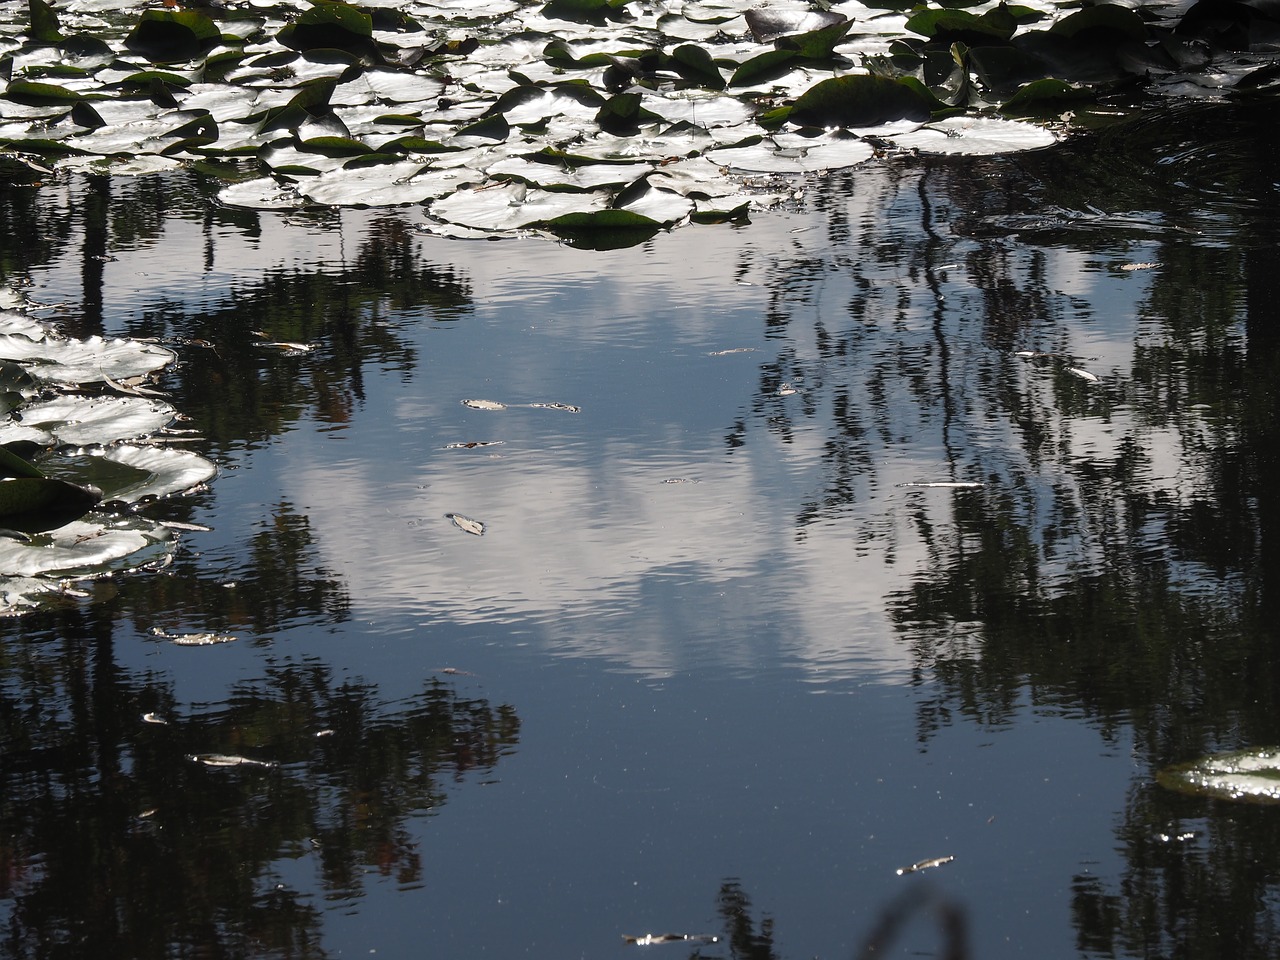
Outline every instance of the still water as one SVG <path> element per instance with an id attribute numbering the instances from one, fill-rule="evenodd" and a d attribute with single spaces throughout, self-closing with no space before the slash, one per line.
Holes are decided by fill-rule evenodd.
<path id="1" fill-rule="evenodd" d="M 220 472 L 208 488 L 147 508 L 193 526 L 170 568 L 100 582 L 89 600 L 3 622 L 0 674 L 0 955 L 16 957 L 615 957 L 832 958 L 853 956 L 890 908 L 912 910 L 883 955 L 944 955 L 939 916 L 960 913 L 973 957 L 1273 957 L 1280 914 L 1280 824 L 1273 811 L 1165 794 L 1153 771 L 1208 751 L 1280 742 L 1276 647 L 1280 337 L 1275 131 L 1243 108 L 1197 105 L 1158 114 L 1045 152 L 995 159 L 899 159 L 793 184 L 797 200 L 747 226 L 689 226 L 629 250 L 590 252 L 539 240 L 465 243 L 425 235 L 417 208 L 275 214 L 218 207 L 195 176 L 75 177 L 2 195 L 0 269 L 70 333 L 159 338 L 181 355 L 162 383 Z M 235 642 L 184 648 L 164 638 L 186 631 L 233 634 Z M 273 765 L 209 766 L 191 756 L 238 755 Z M 623 938 L 673 933 L 705 938 L 637 947 Z M 292 355 L 263 348 L 256 334 L 315 347 Z"/>

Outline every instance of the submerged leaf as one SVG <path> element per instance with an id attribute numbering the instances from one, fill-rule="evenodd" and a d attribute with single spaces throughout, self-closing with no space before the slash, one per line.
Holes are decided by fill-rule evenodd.
<path id="1" fill-rule="evenodd" d="M 1157 773 L 1157 783 L 1168 789 L 1197 796 L 1262 804 L 1280 804 L 1280 747 L 1264 747 L 1207 756 L 1193 762 L 1166 767 Z"/>

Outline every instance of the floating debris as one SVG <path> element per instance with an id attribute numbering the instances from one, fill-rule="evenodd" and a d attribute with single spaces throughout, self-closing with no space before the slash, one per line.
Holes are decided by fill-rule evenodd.
<path id="1" fill-rule="evenodd" d="M 314 735 L 315 738 L 321 738 L 335 735 L 336 731 L 335 730 L 326 728 L 318 731 Z"/>
<path id="2" fill-rule="evenodd" d="M 974 481 L 917 481 L 915 482 L 905 482 L 897 484 L 898 487 L 957 489 L 972 489 L 985 487 L 985 483 Z"/>
<path id="3" fill-rule="evenodd" d="M 259 760 L 237 755 L 213 754 L 192 754 L 187 756 L 188 760 L 208 766 L 219 767 L 230 767 L 243 766 L 259 768 L 273 768 L 278 766 L 277 762 Z"/>
<path id="4" fill-rule="evenodd" d="M 954 856 L 943 856 L 919 861 L 905 868 L 898 868 L 895 873 L 899 876 L 934 868 L 944 865 L 951 862 L 955 859 Z"/>
<path id="5" fill-rule="evenodd" d="M 142 715 L 142 721 L 149 724 L 166 725 L 170 722 L 165 718 L 154 712 L 149 712 Z"/>
<path id="6" fill-rule="evenodd" d="M 1123 271 L 1136 271 L 1153 269 L 1162 265 L 1158 262 L 1142 262 L 1140 263 L 1129 263 L 1120 265 L 1119 269 Z"/>
<path id="7" fill-rule="evenodd" d="M 784 383 L 776 390 L 776 395 L 781 396 L 786 396 L 793 395 L 799 392 L 791 383 Z"/>
<path id="8" fill-rule="evenodd" d="M 473 677 L 477 674 L 451 667 L 445 667 L 443 668 L 439 668 L 436 672 L 449 675 L 456 675 Z"/>
<path id="9" fill-rule="evenodd" d="M 716 357 L 745 353 L 756 352 L 757 348 L 751 347 L 741 347 L 709 352 L 707 356 Z"/>
<path id="10" fill-rule="evenodd" d="M 483 536 L 486 526 L 483 522 L 455 513 L 446 513 L 444 516 L 452 521 L 455 526 L 467 533 L 478 536 Z"/>
<path id="11" fill-rule="evenodd" d="M 170 634 L 157 627 L 152 629 L 152 634 L 158 638 L 163 639 L 180 646 L 200 646 L 213 645 L 236 641 L 237 637 L 233 635 L 212 633 Z"/>
<path id="12" fill-rule="evenodd" d="M 505 441 L 498 440 L 494 441 L 482 441 L 456 442 L 447 444 L 441 449 L 473 449 L 496 445 L 500 445 L 505 443 Z"/>
<path id="13" fill-rule="evenodd" d="M 1067 367 L 1067 372 L 1084 380 L 1087 382 L 1096 383 L 1100 382 L 1100 378 L 1091 372 L 1077 367 Z"/>
<path id="14" fill-rule="evenodd" d="M 540 409 L 547 409 L 573 413 L 581 413 L 581 408 L 575 405 L 557 402 L 535 402 L 520 404 L 508 404 L 497 401 L 478 399 L 465 399 L 460 402 L 465 406 L 478 410 L 495 411 L 513 408 Z"/>
<path id="15" fill-rule="evenodd" d="M 719 941 L 719 937 L 715 935 L 681 934 L 665 934 L 657 935 L 647 934 L 642 936 L 635 936 L 623 935 L 624 942 L 631 945 L 644 946 L 674 942 L 692 942 L 715 943 Z"/>
<path id="16" fill-rule="evenodd" d="M 278 351 L 286 356 L 294 356 L 303 355 L 311 352 L 316 349 L 316 345 L 312 343 L 265 341 L 259 344 L 261 347 Z"/>
<path id="17" fill-rule="evenodd" d="M 581 413 L 581 408 L 575 405 L 568 404 L 557 402 L 536 402 L 518 406 L 520 406 L 536 409 L 549 409 L 564 412 L 577 413 Z"/>
<path id="18" fill-rule="evenodd" d="M 666 484 L 698 483 L 700 482 L 697 478 L 677 477 L 664 479 L 661 483 Z"/>

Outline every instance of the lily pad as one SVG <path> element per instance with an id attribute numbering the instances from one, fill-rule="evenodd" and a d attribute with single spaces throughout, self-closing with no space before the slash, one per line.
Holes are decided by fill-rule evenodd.
<path id="1" fill-rule="evenodd" d="M 796 100 L 789 119 L 794 124 L 817 126 L 871 127 L 897 120 L 926 120 L 941 105 L 919 85 L 872 75 L 850 75 L 821 81 Z"/>
<path id="2" fill-rule="evenodd" d="M 1280 747 L 1264 747 L 1207 756 L 1193 762 L 1166 767 L 1157 773 L 1157 783 L 1168 789 L 1197 796 L 1259 804 L 1280 804 Z"/>

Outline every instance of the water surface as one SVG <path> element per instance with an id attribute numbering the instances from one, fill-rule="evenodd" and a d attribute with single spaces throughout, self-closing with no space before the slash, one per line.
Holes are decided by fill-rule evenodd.
<path id="1" fill-rule="evenodd" d="M 163 383 L 221 472 L 209 489 L 145 509 L 195 524 L 171 568 L 98 583 L 94 599 L 7 622 L 0 661 L 0 912 L 5 956 L 611 956 L 640 950 L 732 958 L 848 957 L 903 892 L 957 904 L 969 922 L 973 956 L 1271 956 L 1278 834 L 1269 813 L 1167 794 L 1154 785 L 1155 768 L 1205 752 L 1280 741 L 1274 700 L 1275 490 L 1274 162 L 1247 109 L 1195 105 L 1043 153 L 985 160 L 901 159 L 804 182 L 794 205 L 747 226 L 687 227 L 625 251 L 591 252 L 543 241 L 451 242 L 421 234 L 417 208 L 276 215 L 217 207 L 211 187 L 190 176 L 72 179 L 5 194 L 0 270 L 72 333 L 162 338 L 181 354 Z M 922 909 L 893 946 L 894 955 L 942 952 L 931 914 Z M 179 648 L 154 631 L 230 632 L 233 643 Z M 719 941 L 631 947 L 624 935 L 715 934 Z M 1218 125 L 1221 146 L 1187 152 L 1186 123 Z M 294 356 L 264 349 L 254 332 L 315 347 Z M 279 766 L 207 766 L 191 756 L 237 755 Z M 897 870 L 939 856 L 955 860 L 914 874 Z M 483 522 L 482 537 L 464 532 L 449 514 Z"/>

